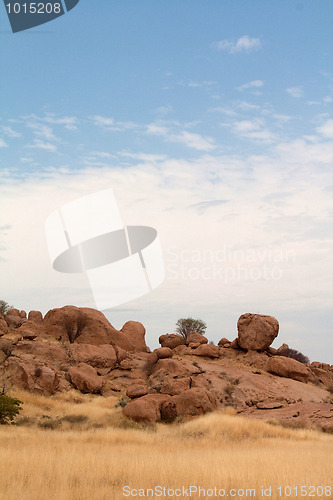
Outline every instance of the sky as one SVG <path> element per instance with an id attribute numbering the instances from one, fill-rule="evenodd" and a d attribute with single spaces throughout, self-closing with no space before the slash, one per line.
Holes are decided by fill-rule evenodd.
<path id="1" fill-rule="evenodd" d="M 86 275 L 58 273 L 51 266 L 43 227 L 49 214 L 66 203 L 106 188 L 112 189 L 125 225 L 149 225 L 157 230 L 163 252 L 166 277 L 161 285 L 148 294 L 103 312 L 117 329 L 130 319 L 143 322 L 149 347 L 156 348 L 160 334 L 173 333 L 178 318 L 191 316 L 206 321 L 209 341 L 237 337 L 237 317 L 246 312 L 273 315 L 280 322 L 280 333 L 273 346 L 285 343 L 311 358 L 332 364 L 333 282 L 332 278 L 333 104 L 333 6 L 331 0 L 124 0 L 81 0 L 76 7 L 56 20 L 32 29 L 12 34 L 4 5 L 0 4 L 0 169 L 0 298 L 19 309 L 47 311 L 67 304 L 95 307 Z"/>

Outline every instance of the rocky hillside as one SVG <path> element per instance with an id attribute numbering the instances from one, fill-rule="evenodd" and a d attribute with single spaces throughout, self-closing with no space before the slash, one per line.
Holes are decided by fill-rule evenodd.
<path id="1" fill-rule="evenodd" d="M 49 311 L 44 318 L 39 311 L 24 312 L 12 308 L 4 317 L 0 316 L 0 382 L 8 388 L 17 387 L 47 395 L 67 390 L 73 387 L 81 392 L 117 396 L 127 417 L 139 422 L 172 421 L 203 414 L 227 406 L 232 406 L 241 414 L 297 426 L 314 425 L 324 430 L 333 431 L 333 366 L 319 362 L 303 363 L 282 355 L 288 347 L 284 345 L 277 350 L 270 347 L 279 330 L 279 323 L 274 317 L 246 313 L 238 319 L 238 337 L 232 341 L 224 338 L 216 345 L 209 344 L 207 338 L 195 332 L 191 332 L 186 339 L 174 334 L 163 334 L 159 340 L 161 347 L 151 352 L 145 342 L 145 328 L 141 323 L 129 321 L 118 331 L 109 322 L 102 313 L 94 309 L 66 306 Z"/>

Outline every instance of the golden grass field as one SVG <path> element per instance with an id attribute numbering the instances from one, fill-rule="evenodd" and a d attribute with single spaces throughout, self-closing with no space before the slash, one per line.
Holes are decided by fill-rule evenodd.
<path id="1" fill-rule="evenodd" d="M 143 426 L 127 421 L 122 415 L 120 408 L 114 409 L 117 399 L 82 395 L 73 391 L 53 397 L 45 397 L 17 391 L 10 394 L 24 401 L 24 409 L 19 418 L 20 426 L 0 426 L 0 500 L 115 500 L 127 498 L 225 498 L 221 495 L 214 497 L 209 489 L 224 489 L 229 498 L 309 498 L 309 492 L 312 498 L 333 498 L 329 489 L 310 489 L 332 484 L 333 436 L 312 430 L 292 430 L 253 419 L 249 420 L 228 412 L 217 412 L 183 423 L 169 425 Z M 140 496 L 140 489 L 152 489 L 158 486 L 173 489 L 192 486 L 202 487 L 206 492 L 173 496 L 171 491 L 159 496 L 159 489 Z M 262 496 L 261 487 L 273 487 L 271 496 Z M 129 497 L 123 495 L 125 485 L 135 490 Z M 283 491 L 286 486 L 299 488 L 296 496 L 296 489 Z M 301 486 L 306 487 L 307 495 L 301 496 Z M 281 496 L 278 488 L 282 487 Z M 256 489 L 251 492 L 245 489 Z"/>

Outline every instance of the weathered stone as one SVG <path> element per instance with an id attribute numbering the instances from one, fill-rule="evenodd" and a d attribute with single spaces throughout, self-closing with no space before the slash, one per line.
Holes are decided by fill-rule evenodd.
<path id="1" fill-rule="evenodd" d="M 220 402 L 216 396 L 212 392 L 199 388 L 191 388 L 176 396 L 172 396 L 170 400 L 162 404 L 161 415 L 162 420 L 168 421 L 172 421 L 178 416 L 198 416 L 214 410 L 221 406 Z"/>
<path id="2" fill-rule="evenodd" d="M 154 350 L 153 352 L 157 355 L 158 359 L 160 359 L 171 358 L 173 355 L 173 351 L 168 347 L 161 347 L 159 348 Z"/>
<path id="3" fill-rule="evenodd" d="M 218 346 L 206 344 L 202 344 L 194 350 L 193 353 L 194 354 L 198 356 L 204 356 L 212 358 L 218 358 L 220 355 L 220 351 Z"/>
<path id="4" fill-rule="evenodd" d="M 39 311 L 35 311 L 33 310 L 28 313 L 28 320 L 38 324 L 41 324 L 43 320 L 43 316 L 41 312 Z"/>
<path id="5" fill-rule="evenodd" d="M 307 382 L 309 379 L 311 373 L 309 369 L 301 363 L 291 358 L 280 356 L 274 356 L 269 359 L 267 366 L 267 371 L 273 374 L 284 377 L 289 378 L 303 382 Z"/>
<path id="6" fill-rule="evenodd" d="M 182 337 L 180 335 L 172 334 L 164 334 L 166 335 L 161 335 L 159 338 L 159 343 L 160 343 L 162 347 L 168 347 L 172 349 L 176 348 L 177 346 L 184 345 L 186 344 L 186 340 Z"/>
<path id="7" fill-rule="evenodd" d="M 142 383 L 135 383 L 137 384 L 132 384 L 127 388 L 126 393 L 127 396 L 132 399 L 135 398 L 144 396 L 148 394 L 148 388 L 146 384 Z"/>
<path id="8" fill-rule="evenodd" d="M 228 343 L 232 343 L 226 338 L 222 338 L 218 343 L 218 346 L 223 346 Z"/>
<path id="9" fill-rule="evenodd" d="M 103 385 L 103 378 L 99 377 L 95 369 L 91 366 L 85 363 L 80 363 L 79 365 L 71 367 L 68 372 L 68 374 L 73 385 L 80 391 L 86 393 L 100 393 Z"/>
<path id="10" fill-rule="evenodd" d="M 170 399 L 170 395 L 158 394 L 148 394 L 148 395 L 135 399 L 129 402 L 123 409 L 124 415 L 133 420 L 139 422 L 145 422 L 152 423 L 157 422 L 161 420 L 161 405 L 166 402 Z"/>
<path id="11" fill-rule="evenodd" d="M 263 351 L 269 347 L 278 334 L 279 328 L 279 323 L 274 317 L 265 315 L 246 313 L 239 317 L 237 324 L 238 332 L 238 343 L 241 348 L 247 350 L 252 350 Z"/>
<path id="12" fill-rule="evenodd" d="M 189 345 L 191 343 L 195 343 L 206 344 L 208 343 L 208 339 L 203 335 L 199 333 L 194 331 L 190 331 L 187 336 L 186 341 L 187 345 Z"/>

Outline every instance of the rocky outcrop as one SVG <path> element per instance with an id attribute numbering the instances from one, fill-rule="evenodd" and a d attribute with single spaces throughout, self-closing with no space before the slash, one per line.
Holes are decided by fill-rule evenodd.
<path id="1" fill-rule="evenodd" d="M 61 308 L 51 310 L 46 315 L 43 322 L 43 326 L 46 333 L 53 338 L 67 342 L 94 345 L 101 345 L 110 344 L 115 347 L 119 347 L 129 352 L 147 352 L 147 346 L 145 342 L 145 328 L 141 323 L 133 321 L 127 322 L 120 331 L 115 329 L 101 312 L 90 308 L 80 308 L 72 306 L 66 306 Z"/>
<path id="2" fill-rule="evenodd" d="M 279 323 L 274 317 L 265 315 L 247 313 L 240 316 L 237 323 L 238 335 L 238 344 L 242 349 L 249 350 L 263 351 L 269 347 L 278 334 L 279 328 Z"/>
<path id="3" fill-rule="evenodd" d="M 0 318 L 0 382 L 8 387 L 14 386 L 46 395 L 74 388 L 82 392 L 118 397 L 123 402 L 130 400 L 123 410 L 124 415 L 139 422 L 171 421 L 203 414 L 227 405 L 235 408 L 237 412 L 258 418 L 273 418 L 288 423 L 294 421 L 301 425 L 313 423 L 327 430 L 333 429 L 332 395 L 333 389 L 333 367 L 327 364 L 316 362 L 305 364 L 278 354 L 286 352 L 286 345 L 277 350 L 270 347 L 262 350 L 273 338 L 277 329 L 275 319 L 268 316 L 246 314 L 239 319 L 239 336 L 231 342 L 224 338 L 215 346 L 197 332 L 193 332 L 185 339 L 177 335 L 161 335 L 160 340 L 161 347 L 149 352 L 145 342 L 145 330 L 142 324 L 134 321 L 127 322 L 121 330 L 116 330 L 101 313 L 92 309 L 67 306 L 49 311 L 44 318 L 38 311 L 31 311 L 27 316 L 25 312 L 13 309 L 10 315 L 15 321 Z"/>

